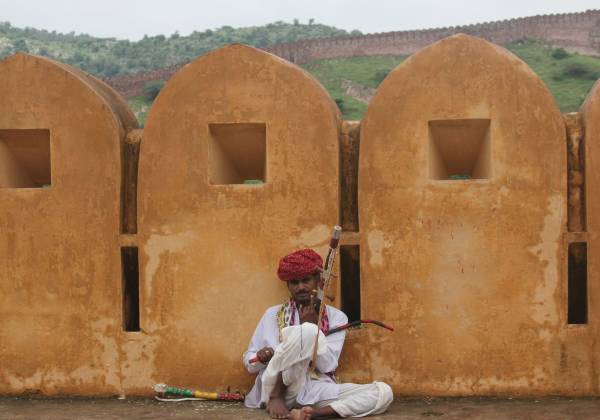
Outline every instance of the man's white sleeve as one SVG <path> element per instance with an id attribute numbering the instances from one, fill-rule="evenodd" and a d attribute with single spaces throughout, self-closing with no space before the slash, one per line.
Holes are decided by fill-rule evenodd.
<path id="1" fill-rule="evenodd" d="M 258 372 L 266 366 L 259 361 L 253 363 L 249 363 L 249 360 L 256 357 L 257 352 L 265 346 L 265 338 L 267 319 L 268 310 L 262 317 L 259 323 L 256 328 L 248 347 L 247 351 L 243 355 L 243 362 L 245 367 L 249 373 L 253 374 Z"/>

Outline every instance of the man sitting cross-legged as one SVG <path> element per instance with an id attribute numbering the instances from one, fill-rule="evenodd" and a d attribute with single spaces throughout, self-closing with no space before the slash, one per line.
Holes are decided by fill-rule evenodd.
<path id="1" fill-rule="evenodd" d="M 247 350 L 243 356 L 244 365 L 250 373 L 258 373 L 254 386 L 245 399 L 246 407 L 256 408 L 261 407 L 266 408 L 272 418 L 309 419 L 328 416 L 339 417 L 358 417 L 383 413 L 394 399 L 390 386 L 378 381 L 368 384 L 336 383 L 334 374 L 345 338 L 345 330 L 326 337 L 324 333 L 348 322 L 345 314 L 336 308 L 327 305 L 318 329 L 318 311 L 313 303 L 313 293 L 317 288 L 323 266 L 322 258 L 311 249 L 304 249 L 286 256 L 279 262 L 278 277 L 286 283 L 291 296 L 284 304 L 271 307 L 265 312 L 256 329 Z M 309 376 L 309 366 L 318 334 L 316 365 L 317 378 Z M 249 363 L 252 358 L 259 358 L 257 363 Z"/>

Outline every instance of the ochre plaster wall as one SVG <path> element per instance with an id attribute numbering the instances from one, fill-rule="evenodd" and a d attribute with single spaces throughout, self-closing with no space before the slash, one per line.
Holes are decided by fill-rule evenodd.
<path id="1" fill-rule="evenodd" d="M 0 188 L 13 187 L 25 187 L 33 184 L 31 177 L 17 161 L 14 154 L 7 145 L 3 142 L 0 136 Z"/>
<path id="2" fill-rule="evenodd" d="M 598 370 L 600 353 L 598 346 L 600 335 L 600 285 L 597 281 L 600 277 L 600 83 L 596 82 L 580 110 L 583 123 L 585 158 L 585 224 L 587 228 L 585 233 L 574 237 L 573 241 L 587 242 L 587 274 L 588 310 L 588 324 L 579 330 L 582 338 L 586 339 L 595 357 L 595 366 Z M 594 394 L 600 394 L 600 372 L 593 369 L 590 373 Z"/>
<path id="3" fill-rule="evenodd" d="M 228 385 L 247 389 L 253 379 L 243 368 L 241 358 L 258 321 L 267 307 L 282 302 L 288 291 L 276 276 L 277 260 L 286 253 L 304 247 L 313 247 L 325 253 L 331 228 L 338 220 L 338 139 L 340 116 L 336 106 L 321 85 L 299 68 L 265 52 L 240 45 L 232 45 L 206 55 L 184 67 L 169 81 L 153 104 L 144 131 L 140 156 L 139 187 L 139 232 L 137 240 L 140 252 L 141 333 L 131 333 L 127 352 L 135 359 L 122 370 L 127 379 L 124 387 L 133 392 L 146 392 L 148 384 L 160 381 L 186 386 L 222 389 Z M 266 127 L 266 183 L 262 185 L 213 185 L 209 183 L 210 124 L 232 124 L 237 123 L 264 123 Z"/>
<path id="4" fill-rule="evenodd" d="M 380 86 L 363 121 L 341 125 L 339 112 L 324 88 L 302 70 L 268 53 L 236 44 L 205 55 L 181 69 L 167 84 L 152 107 L 143 133 L 125 104 L 107 85 L 69 66 L 20 54 L 0 62 L 0 130 L 29 129 L 50 130 L 51 182 L 50 188 L 0 188 L 0 394 L 149 394 L 154 382 L 216 390 L 230 386 L 247 391 L 253 379 L 242 367 L 241 356 L 263 311 L 287 297 L 286 286 L 275 277 L 277 261 L 285 252 L 312 246 L 324 255 L 332 226 L 341 220 L 349 231 L 341 243 L 360 246 L 362 317 L 380 319 L 396 327 L 395 333 L 374 329 L 349 332 L 339 373 L 342 381 L 386 380 L 398 394 L 455 395 L 502 394 L 599 395 L 597 341 L 599 292 L 594 282 L 599 274 L 595 262 L 598 206 L 597 144 L 600 140 L 600 86 L 591 92 L 579 115 L 568 116 L 570 143 L 585 128 L 585 207 L 578 203 L 581 167 L 568 179 L 574 201 L 567 206 L 567 139 L 564 122 L 549 91 L 524 63 L 506 51 L 480 39 L 458 34 L 431 45 L 399 65 Z M 227 162 L 228 146 L 210 149 L 215 136 L 256 143 L 265 129 L 265 185 L 213 184 L 245 169 L 241 163 L 211 170 L 211 160 Z M 588 325 L 567 325 L 567 245 L 588 241 Z M 446 172 L 439 166 L 440 150 L 430 148 L 461 118 L 477 130 L 452 129 L 449 142 L 439 147 L 451 158 L 463 147 L 489 149 L 490 159 L 479 159 L 486 179 L 438 180 Z M 121 252 L 123 245 L 139 248 L 140 332 L 123 332 Z M 11 167 L 10 150 L 0 150 L 0 176 L 14 184 L 26 175 Z M 137 219 L 135 209 L 137 150 L 141 150 L 139 161 Z M 358 202 L 356 198 L 356 156 L 359 143 Z M 567 231 L 567 208 L 572 225 L 588 231 Z M 237 158 L 256 155 L 255 146 Z M 126 136 L 137 147 L 125 148 Z"/>
<path id="5" fill-rule="evenodd" d="M 119 361 L 121 356 L 120 265 L 119 249 L 120 143 L 126 131 L 137 124 L 134 117 L 120 100 L 108 86 L 67 66 L 42 58 L 19 54 L 0 62 L 0 129 L 49 129 L 52 185 L 48 188 L 0 188 L 0 361 L 0 394 L 30 392 L 77 394 L 119 393 L 121 388 Z"/>
<path id="6" fill-rule="evenodd" d="M 476 394 L 582 394 L 597 392 L 591 370 L 594 363 L 590 344 L 574 330 L 567 328 L 565 295 L 566 165 L 565 127 L 555 101 L 540 79 L 520 60 L 502 48 L 472 36 L 455 35 L 427 47 L 396 68 L 380 86 L 362 122 L 359 175 L 359 208 L 363 315 L 386 320 L 398 328 L 392 336 L 380 331 L 362 334 L 361 340 L 350 341 L 345 359 L 347 379 L 367 380 L 374 377 L 389 381 L 399 394 L 471 395 Z M 488 179 L 458 180 L 434 180 L 429 177 L 429 125 L 430 120 L 490 119 L 491 175 Z"/>

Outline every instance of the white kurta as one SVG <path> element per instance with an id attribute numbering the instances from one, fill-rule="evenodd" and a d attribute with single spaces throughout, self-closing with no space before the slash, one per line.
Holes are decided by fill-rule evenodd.
<path id="1" fill-rule="evenodd" d="M 298 393 L 296 400 L 299 405 L 313 405 L 320 401 L 337 399 L 339 395 L 339 386 L 325 373 L 335 371 L 338 365 L 338 359 L 341 353 L 345 337 L 346 331 L 341 331 L 325 338 L 326 347 L 319 345 L 319 353 L 316 364 L 319 375 L 318 379 L 308 379 Z M 252 408 L 259 408 L 261 404 L 262 377 L 267 366 L 259 362 L 250 365 L 249 360 L 255 357 L 257 352 L 266 346 L 276 349 L 279 344 L 279 328 L 277 324 L 277 313 L 283 305 L 277 305 L 267 309 L 260 321 L 254 333 L 247 350 L 243 356 L 243 362 L 247 370 L 251 373 L 258 373 L 254 386 L 245 399 L 245 406 Z M 328 305 L 326 307 L 330 329 L 346 324 L 348 320 L 346 314 Z M 297 310 L 294 314 L 295 326 L 300 324 Z"/>

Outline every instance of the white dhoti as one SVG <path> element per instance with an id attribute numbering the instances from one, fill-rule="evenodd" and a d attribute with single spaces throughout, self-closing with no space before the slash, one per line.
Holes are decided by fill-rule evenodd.
<path id="1" fill-rule="evenodd" d="M 383 413 L 393 401 L 393 393 L 390 386 L 383 382 L 376 381 L 369 384 L 360 384 L 348 383 L 338 384 L 339 390 L 339 395 L 337 399 L 321 401 L 314 405 L 316 407 L 324 407 L 329 406 L 342 417 L 363 417 L 369 415 L 374 415 Z"/>
<path id="2" fill-rule="evenodd" d="M 319 366 L 319 357 L 327 354 L 328 350 L 327 339 L 314 323 L 305 323 L 300 325 L 287 327 L 282 330 L 282 341 L 277 347 L 274 354 L 262 376 L 261 402 L 266 405 L 281 372 L 283 382 L 286 387 L 285 402 L 289 409 L 302 405 L 312 405 L 316 407 L 322 407 L 329 406 L 342 417 L 360 417 L 384 412 L 393 400 L 392 390 L 387 384 L 380 382 L 375 382 L 363 385 L 350 383 L 340 384 L 333 383 L 329 377 L 323 373 L 318 373 L 319 377 L 315 379 L 310 378 L 308 372 L 312 357 L 317 334 L 319 339 L 317 358 L 317 370 Z M 315 400 L 317 393 L 322 399 Z"/>

